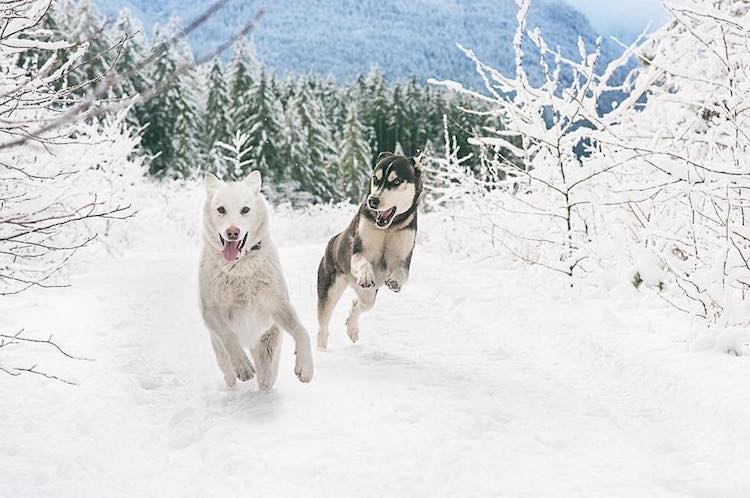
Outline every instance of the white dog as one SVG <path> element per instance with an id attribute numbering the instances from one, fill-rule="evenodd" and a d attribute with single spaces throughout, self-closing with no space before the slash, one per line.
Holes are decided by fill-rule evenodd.
<path id="1" fill-rule="evenodd" d="M 228 386 L 234 385 L 237 379 L 248 381 L 256 374 L 260 389 L 270 389 L 274 384 L 278 373 L 280 340 L 279 327 L 289 332 L 295 341 L 295 373 L 302 382 L 309 382 L 313 375 L 313 363 L 309 334 L 300 322 L 290 302 L 276 249 L 269 237 L 267 204 L 261 192 L 261 177 L 259 171 L 254 171 L 242 182 L 224 182 L 209 173 L 205 178 L 206 196 L 203 215 L 203 242 L 199 277 L 201 308 L 204 321 L 209 330 L 218 365 Z M 243 348 L 249 349 L 254 362 L 253 366 Z"/>

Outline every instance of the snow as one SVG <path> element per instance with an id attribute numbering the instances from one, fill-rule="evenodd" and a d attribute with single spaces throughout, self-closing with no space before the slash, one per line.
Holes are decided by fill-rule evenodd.
<path id="1" fill-rule="evenodd" d="M 31 335 L 53 337 L 65 350 L 93 361 L 74 361 L 38 348 L 38 367 L 79 384 L 71 386 L 30 375 L 0 376 L 2 435 L 0 439 L 0 496 L 38 497 L 123 496 L 357 496 L 702 497 L 746 497 L 750 491 L 750 389 L 750 357 L 717 352 L 704 327 L 656 298 L 653 289 L 635 290 L 626 278 L 612 277 L 607 287 L 584 282 L 571 289 L 567 280 L 541 268 L 521 265 L 505 257 L 481 258 L 466 250 L 475 240 L 458 220 L 439 212 L 423 215 L 409 284 L 400 295 L 382 291 L 374 310 L 363 316 L 360 344 L 349 344 L 343 324 L 351 295 L 343 298 L 333 319 L 329 352 L 315 352 L 315 379 L 307 386 L 293 378 L 291 340 L 285 338 L 279 382 L 272 393 L 258 392 L 253 383 L 225 388 L 197 308 L 195 214 L 200 203 L 200 190 L 194 187 L 177 197 L 145 192 L 137 218 L 104 246 L 79 255 L 67 289 L 38 289 L 3 299 L 0 331 L 24 329 Z M 315 272 L 327 238 L 344 227 L 355 208 L 337 205 L 304 211 L 276 208 L 272 228 L 295 306 L 311 332 L 315 332 Z M 16 350 L 2 350 L 2 360 L 21 365 L 28 359 Z"/>

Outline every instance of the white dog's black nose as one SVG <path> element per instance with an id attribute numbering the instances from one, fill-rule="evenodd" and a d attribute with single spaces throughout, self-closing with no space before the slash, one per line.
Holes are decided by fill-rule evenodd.
<path id="1" fill-rule="evenodd" d="M 240 229 L 234 226 L 231 226 L 225 230 L 226 238 L 229 241 L 235 241 L 239 239 L 240 231 Z"/>
<path id="2" fill-rule="evenodd" d="M 370 196 L 368 199 L 368 206 L 372 209 L 376 209 L 379 207 L 380 203 L 380 199 L 377 197 Z"/>

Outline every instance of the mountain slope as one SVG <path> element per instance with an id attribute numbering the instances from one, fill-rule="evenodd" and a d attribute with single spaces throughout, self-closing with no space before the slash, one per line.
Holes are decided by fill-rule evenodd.
<path id="1" fill-rule="evenodd" d="M 196 54 L 206 52 L 236 31 L 265 4 L 267 11 L 254 34 L 259 58 L 282 73 L 307 73 L 329 74 L 346 81 L 376 65 L 387 77 L 399 79 L 417 75 L 421 78 L 453 79 L 472 84 L 478 80 L 473 67 L 456 47 L 457 42 L 476 51 L 482 59 L 504 72 L 513 71 L 512 39 L 516 24 L 516 4 L 512 0 L 282 0 L 265 2 L 231 1 L 190 37 Z M 542 0 L 532 3 L 528 28 L 540 27 L 551 46 L 559 45 L 565 54 L 575 56 L 579 32 L 588 46 L 593 46 L 596 35 L 585 17 L 573 8 L 559 1 Z M 206 8 L 206 4 L 192 0 L 165 0 L 161 2 L 146 0 L 95 0 L 101 9 L 111 17 L 126 6 L 141 19 L 148 32 L 155 23 L 165 23 L 174 12 L 186 23 Z M 605 48 L 605 59 L 609 59 L 610 48 Z"/>

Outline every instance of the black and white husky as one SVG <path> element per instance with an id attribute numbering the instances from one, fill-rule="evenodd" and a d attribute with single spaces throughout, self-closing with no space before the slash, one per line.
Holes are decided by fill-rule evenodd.
<path id="1" fill-rule="evenodd" d="M 369 193 L 348 228 L 330 240 L 318 270 L 318 313 L 319 327 L 317 344 L 322 350 L 327 347 L 330 318 L 337 303 L 347 286 L 352 287 L 357 294 L 346 323 L 349 336 L 354 343 L 359 339 L 359 315 L 373 307 L 378 290 L 384 283 L 392 292 L 399 292 L 407 280 L 417 231 L 417 208 L 422 189 L 422 171 L 419 159 L 384 152 L 379 155 L 370 183 Z"/>

